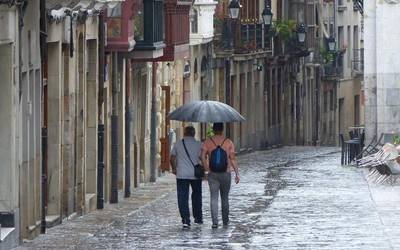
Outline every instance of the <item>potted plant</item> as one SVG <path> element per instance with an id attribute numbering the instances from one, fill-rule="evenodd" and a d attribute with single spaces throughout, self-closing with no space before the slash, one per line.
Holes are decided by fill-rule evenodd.
<path id="1" fill-rule="evenodd" d="M 276 20 L 274 24 L 274 29 L 276 33 L 276 35 L 280 38 L 282 42 L 286 42 L 291 39 L 294 35 L 296 30 L 297 24 L 294 20 Z"/>
<path id="2" fill-rule="evenodd" d="M 400 145 L 400 135 L 394 135 L 393 138 L 393 144 L 397 146 L 398 145 Z"/>

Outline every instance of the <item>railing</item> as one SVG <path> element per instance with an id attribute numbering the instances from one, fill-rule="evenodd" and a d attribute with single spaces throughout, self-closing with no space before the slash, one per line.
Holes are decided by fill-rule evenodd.
<path id="1" fill-rule="evenodd" d="M 263 25 L 258 23 L 248 23 L 244 24 L 240 24 L 235 28 L 240 31 L 236 33 L 235 50 L 235 54 L 242 54 L 249 53 L 257 51 L 271 50 L 271 39 L 268 34 L 264 29 Z"/>
<path id="2" fill-rule="evenodd" d="M 222 20 L 218 19 L 214 20 L 214 36 L 213 41 L 214 47 L 217 52 L 229 51 L 233 50 L 233 44 L 232 33 L 231 28 L 232 28 L 230 23 L 231 19 L 226 18 Z"/>
<path id="3" fill-rule="evenodd" d="M 233 50 L 235 54 L 245 54 L 260 51 L 267 51 L 271 50 L 272 46 L 271 38 L 269 37 L 267 32 L 264 29 L 262 24 L 256 23 L 246 23 L 236 24 L 231 22 L 233 21 L 227 18 L 222 22 L 217 20 L 215 27 L 214 41 L 214 45 L 217 50 Z M 235 38 L 233 41 L 233 36 Z"/>
<path id="4" fill-rule="evenodd" d="M 354 49 L 353 52 L 354 56 L 353 54 L 352 69 L 355 73 L 360 73 L 362 74 L 364 70 L 364 49 Z"/>
<path id="5" fill-rule="evenodd" d="M 323 66 L 324 72 L 324 77 L 327 78 L 332 78 L 337 76 L 338 74 L 338 70 L 335 64 L 333 63 L 331 64 L 327 64 Z"/>

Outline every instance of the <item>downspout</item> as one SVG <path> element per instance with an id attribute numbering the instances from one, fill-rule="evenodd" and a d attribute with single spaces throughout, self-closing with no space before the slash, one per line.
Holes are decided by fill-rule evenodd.
<path id="1" fill-rule="evenodd" d="M 125 101 L 126 99 L 125 112 L 125 187 L 124 198 L 130 197 L 131 193 L 130 188 L 131 190 L 131 173 L 130 169 L 131 165 L 130 166 L 131 157 L 130 159 L 131 143 L 131 139 L 130 141 L 131 135 L 131 109 L 130 111 L 131 105 L 131 87 L 130 89 L 131 83 L 131 60 L 128 59 L 126 65 L 126 96 Z"/>
<path id="2" fill-rule="evenodd" d="M 99 18 L 99 25 L 98 29 L 99 39 L 98 51 L 99 57 L 99 62 L 98 67 L 99 73 L 98 80 L 99 84 L 98 101 L 98 146 L 97 179 L 97 209 L 104 209 L 104 116 L 102 107 L 104 102 L 104 87 L 105 75 L 104 77 L 105 69 L 105 26 L 104 24 L 105 20 L 104 15 L 104 11 L 101 11 Z"/>
<path id="3" fill-rule="evenodd" d="M 230 60 L 228 56 L 225 60 L 225 102 L 227 105 L 231 105 L 231 95 L 230 97 L 231 91 L 231 80 L 230 73 L 231 69 L 230 64 Z M 230 124 L 227 124 L 225 131 L 226 131 L 226 136 L 227 138 L 231 138 L 231 129 Z"/>
<path id="4" fill-rule="evenodd" d="M 112 62 L 113 66 L 113 71 L 112 76 L 113 74 L 112 85 L 112 104 L 111 127 L 111 164 L 112 162 L 111 171 L 111 192 L 110 203 L 118 203 L 118 146 L 119 148 L 118 141 L 118 83 L 118 75 L 117 77 L 118 71 L 118 52 L 115 52 L 112 54 L 113 58 Z"/>
<path id="5" fill-rule="evenodd" d="M 21 0 L 16 3 L 17 8 L 18 12 L 19 21 L 18 26 L 18 43 L 19 63 L 19 69 L 18 73 L 19 79 L 18 78 L 19 85 L 18 83 L 19 89 L 18 88 L 19 93 L 19 101 L 21 101 L 22 94 L 22 90 L 21 85 L 23 61 L 22 58 L 22 30 L 24 26 L 24 18 L 26 10 L 28 4 L 27 0 Z"/>
<path id="6" fill-rule="evenodd" d="M 150 152 L 151 157 L 150 162 L 150 182 L 155 182 L 156 180 L 156 161 L 157 147 L 156 149 L 157 143 L 157 131 L 156 127 L 157 117 L 156 96 L 157 79 L 157 62 L 153 62 L 152 65 L 152 88 L 151 92 L 152 96 L 151 103 L 151 119 Z"/>
<path id="7" fill-rule="evenodd" d="M 42 72 L 41 76 L 42 92 L 42 99 L 44 107 L 44 110 L 42 110 L 44 113 L 42 124 L 42 146 L 41 150 L 42 154 L 41 165 L 41 228 L 41 232 L 43 235 L 46 231 L 46 214 L 47 206 L 46 202 L 47 196 L 47 107 L 46 109 L 47 101 L 47 90 L 45 93 L 44 80 L 47 76 L 47 72 L 45 72 L 47 69 L 46 65 L 47 59 L 47 45 L 46 41 L 47 37 L 47 22 L 45 4 L 45 0 L 40 0 L 40 44 L 41 64 L 41 68 Z"/>

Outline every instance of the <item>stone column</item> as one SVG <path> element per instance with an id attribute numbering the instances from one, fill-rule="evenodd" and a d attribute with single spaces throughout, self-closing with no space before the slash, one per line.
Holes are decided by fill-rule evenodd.
<path id="1" fill-rule="evenodd" d="M 61 80 L 62 75 L 61 70 L 62 65 L 61 58 L 61 42 L 48 43 L 48 120 L 48 215 L 59 215 L 61 211 L 61 168 L 62 164 L 61 159 L 61 138 L 62 126 L 61 122 L 62 116 L 62 104 L 61 99 L 62 95 Z"/>
<path id="2" fill-rule="evenodd" d="M 95 199 L 97 187 L 97 135 L 98 113 L 98 65 L 98 51 L 97 40 L 93 39 L 87 41 L 88 59 L 87 57 L 88 62 L 87 77 L 86 106 L 87 110 L 86 125 L 87 136 L 86 141 L 86 194 L 88 203 L 85 208 L 91 210 L 95 209 Z"/>
<path id="3" fill-rule="evenodd" d="M 377 111 L 376 107 L 377 103 L 377 97 L 376 92 L 377 88 L 376 75 L 376 59 L 377 61 L 376 55 L 377 51 L 376 46 L 376 1 L 364 1 L 364 26 L 364 49 L 365 53 L 364 58 L 365 58 L 364 67 L 364 82 L 365 104 L 365 113 L 366 142 L 368 143 L 373 137 L 377 132 L 377 119 L 376 121 Z"/>
<path id="4" fill-rule="evenodd" d="M 400 31 L 398 28 L 398 16 L 400 12 L 400 7 L 399 0 L 386 0 L 377 2 L 376 11 L 376 23 L 375 27 L 376 47 L 376 99 L 377 133 L 378 137 L 382 133 L 400 133 L 400 97 L 400 66 L 399 62 L 400 52 Z M 373 84 L 369 84 L 368 93 L 374 92 Z M 368 69 L 368 74 L 373 80 L 373 75 L 369 66 Z M 368 33 L 365 40 L 371 39 L 372 34 Z M 369 46 L 366 50 L 369 51 Z M 370 27 L 371 22 L 368 27 Z"/>

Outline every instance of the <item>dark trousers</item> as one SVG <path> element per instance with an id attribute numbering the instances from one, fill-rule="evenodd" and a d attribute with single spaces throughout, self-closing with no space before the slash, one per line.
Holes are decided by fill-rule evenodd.
<path id="1" fill-rule="evenodd" d="M 193 180 L 189 179 L 177 179 L 177 189 L 178 205 L 180 214 L 182 219 L 182 223 L 186 224 L 190 224 L 189 198 L 189 185 L 192 189 L 192 196 L 191 194 L 192 202 L 192 208 L 193 216 L 196 222 L 202 222 L 203 219 L 202 214 L 202 180 L 200 179 Z"/>

